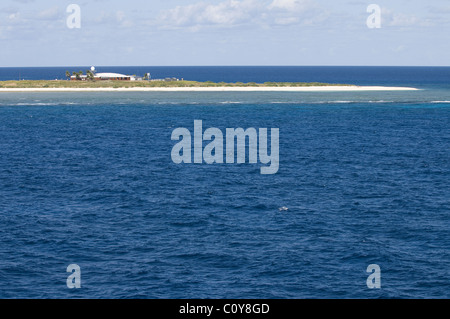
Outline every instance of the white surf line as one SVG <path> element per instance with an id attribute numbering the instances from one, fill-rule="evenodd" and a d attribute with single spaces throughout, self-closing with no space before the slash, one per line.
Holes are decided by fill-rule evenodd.
<path id="1" fill-rule="evenodd" d="M 344 92 L 367 91 L 414 91 L 420 89 L 408 87 L 395 87 L 373 86 L 312 86 L 310 87 L 143 87 L 121 88 L 0 88 L 0 92 L 320 92 Z"/>

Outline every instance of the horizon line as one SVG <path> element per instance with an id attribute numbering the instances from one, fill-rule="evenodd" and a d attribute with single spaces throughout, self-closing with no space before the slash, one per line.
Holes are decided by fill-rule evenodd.
<path id="1" fill-rule="evenodd" d="M 94 65 L 96 67 L 415 67 L 446 68 L 450 67 L 450 65 L 243 65 L 203 65 Z M 44 66 L 0 66 L 0 68 L 61 68 L 65 67 L 69 68 L 82 67 L 90 67 L 93 65 L 60 65 L 52 66 L 46 65 Z"/>

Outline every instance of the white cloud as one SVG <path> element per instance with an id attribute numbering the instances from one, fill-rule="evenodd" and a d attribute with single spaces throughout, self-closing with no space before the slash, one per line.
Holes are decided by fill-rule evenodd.
<path id="1" fill-rule="evenodd" d="M 204 12 L 200 17 L 203 21 L 208 22 L 214 24 L 221 24 L 230 25 L 243 22 L 247 19 L 251 19 L 253 13 L 258 6 L 253 0 L 245 0 L 241 2 L 234 0 L 228 0 L 230 1 L 219 3 L 217 6 L 211 5 L 206 6 Z"/>
<path id="2" fill-rule="evenodd" d="M 118 11 L 112 12 L 102 11 L 98 13 L 94 19 L 91 20 L 96 24 L 107 25 L 113 27 L 128 28 L 134 26 L 133 22 L 124 11 L 120 10 L 116 10 Z"/>
<path id="3" fill-rule="evenodd" d="M 55 20 L 59 19 L 63 17 L 63 13 L 60 7 L 56 6 L 38 12 L 35 18 L 39 20 Z"/>
<path id="4" fill-rule="evenodd" d="M 273 0 L 273 2 L 269 5 L 268 9 L 279 9 L 298 12 L 301 11 L 305 11 L 311 8 L 311 6 L 314 6 L 314 2 L 310 0 Z"/>
<path id="5" fill-rule="evenodd" d="M 429 26 L 430 24 L 429 22 L 420 18 L 413 14 L 403 13 L 397 13 L 393 11 L 386 8 L 382 8 L 381 14 L 382 22 L 382 26 L 399 27 L 425 26 Z"/>
<path id="6" fill-rule="evenodd" d="M 178 6 L 173 9 L 167 10 L 162 12 L 159 17 L 159 22 L 165 26 L 180 27 L 187 27 L 211 25 L 231 26 L 247 22 L 255 17 L 262 6 L 261 5 L 260 1 L 252 0 L 245 0 L 241 1 L 235 0 L 228 0 L 215 5 L 204 3 L 198 3 L 185 6 Z"/>
<path id="7" fill-rule="evenodd" d="M 269 1 L 245 0 L 227 0 L 216 4 L 210 4 L 201 2 L 184 6 L 178 6 L 172 9 L 161 12 L 158 18 L 157 24 L 163 28 L 189 28 L 192 30 L 197 30 L 205 26 L 228 27 L 232 27 L 246 24 L 273 25 L 302 24 L 311 24 L 317 20 L 323 21 L 324 15 L 324 10 L 319 7 L 313 0 L 273 0 Z"/>
<path id="8" fill-rule="evenodd" d="M 128 19 L 124 11 L 119 10 L 119 11 L 116 12 L 116 20 L 119 24 L 120 27 L 126 27 L 126 28 L 134 26 L 132 20 Z"/>
<path id="9" fill-rule="evenodd" d="M 269 12 L 269 17 L 271 20 L 271 24 L 280 25 L 287 25 L 298 24 L 306 26 L 307 25 L 314 25 L 318 23 L 323 22 L 328 18 L 329 14 L 327 9 L 319 6 L 315 1 L 311 0 L 273 0 L 271 4 L 268 6 Z"/>

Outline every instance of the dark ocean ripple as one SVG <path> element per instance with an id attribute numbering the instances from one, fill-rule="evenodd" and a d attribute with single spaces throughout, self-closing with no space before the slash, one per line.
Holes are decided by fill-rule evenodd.
<path id="1" fill-rule="evenodd" d="M 100 93 L 0 94 L 0 298 L 448 298 L 450 285 L 450 189 L 450 105 L 448 92 L 406 93 L 202 93 Z M 203 120 L 203 128 L 280 128 L 280 169 L 276 175 L 260 175 L 260 164 L 178 165 L 171 162 L 171 134 L 174 128 L 185 127 L 192 131 L 196 119 Z M 75 263 L 81 267 L 82 289 L 68 289 L 66 266 Z M 371 290 L 366 285 L 368 264 L 380 264 L 382 288 Z"/>

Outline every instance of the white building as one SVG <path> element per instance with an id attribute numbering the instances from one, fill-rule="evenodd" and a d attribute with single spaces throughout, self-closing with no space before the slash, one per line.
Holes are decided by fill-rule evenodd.
<path id="1" fill-rule="evenodd" d="M 94 75 L 94 79 L 97 80 L 109 80 L 128 81 L 135 81 L 136 79 L 136 77 L 134 76 L 126 75 L 115 73 L 98 73 Z"/>
<path id="2" fill-rule="evenodd" d="M 96 73 L 98 74 L 94 74 L 94 79 L 102 81 L 106 80 L 115 81 L 135 81 L 138 79 L 134 76 L 127 75 L 116 73 Z M 87 75 L 80 75 L 77 79 L 77 75 L 72 75 L 70 80 L 77 80 L 78 78 L 82 81 L 86 81 L 87 79 Z"/>

